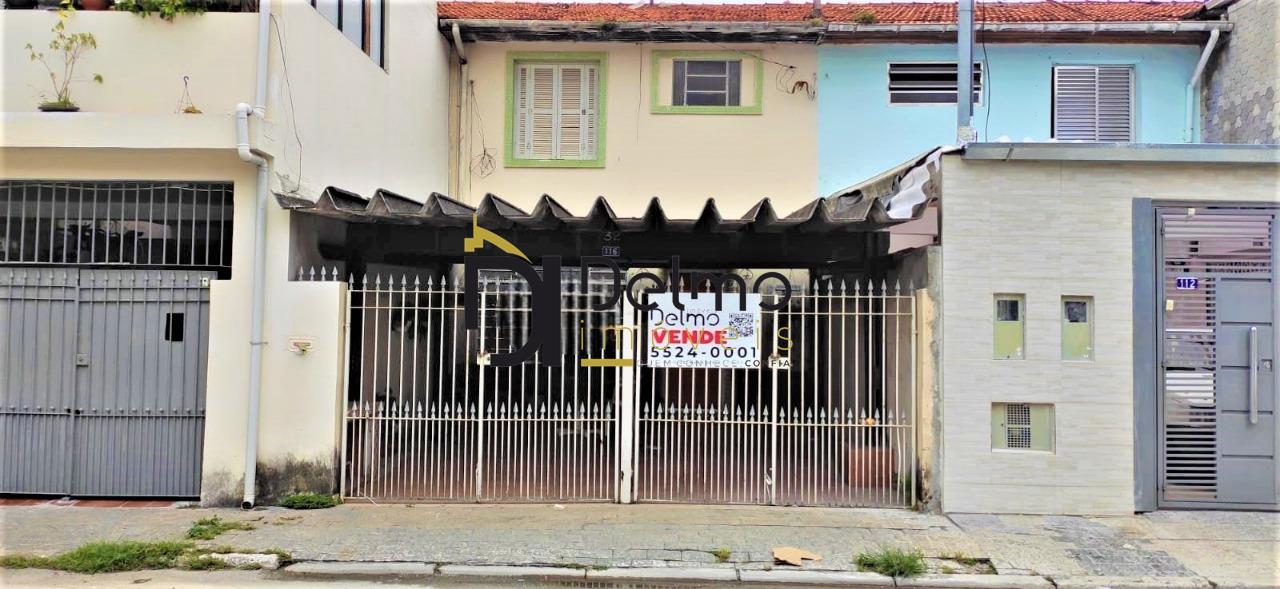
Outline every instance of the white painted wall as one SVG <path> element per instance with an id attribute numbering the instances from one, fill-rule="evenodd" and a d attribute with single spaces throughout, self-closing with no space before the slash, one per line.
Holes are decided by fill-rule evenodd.
<path id="1" fill-rule="evenodd" d="M 386 2 L 386 69 L 380 67 L 307 2 L 276 0 L 273 4 L 278 28 L 272 28 L 268 123 L 261 128 L 255 144 L 274 155 L 272 184 L 277 190 L 292 191 L 314 199 L 326 186 L 336 186 L 368 196 L 379 187 L 422 199 L 433 191 L 448 191 L 448 49 L 446 40 L 437 31 L 436 2 Z"/>
<path id="2" fill-rule="evenodd" d="M 1280 201 L 1280 165 L 1258 165 L 1016 161 L 967 161 L 955 154 L 944 157 L 942 178 L 943 324 L 942 383 L 943 470 L 942 509 L 952 512 L 1084 514 L 1121 514 L 1134 512 L 1133 474 L 1132 199 Z M 1056 452 L 1050 453 L 991 451 L 990 406 L 992 402 L 1054 403 L 1056 407 Z M 1061 296 L 1093 296 L 1095 303 L 1095 360 L 1089 363 L 1061 361 L 1060 306 Z M 992 360 L 992 303 L 995 292 L 1026 294 L 1026 359 Z"/>

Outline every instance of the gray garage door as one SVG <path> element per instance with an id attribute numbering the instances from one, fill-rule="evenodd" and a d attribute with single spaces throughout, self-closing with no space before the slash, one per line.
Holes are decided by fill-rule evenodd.
<path id="1" fill-rule="evenodd" d="M 1277 377 L 1275 368 L 1277 299 L 1276 270 L 1277 212 L 1273 209 L 1248 209 L 1171 207 L 1159 209 L 1162 286 L 1162 316 L 1161 505 L 1264 508 L 1276 505 L 1278 488 L 1276 403 Z"/>
<path id="2" fill-rule="evenodd" d="M 112 270 L 57 267 L 0 267 L 0 448 L 0 493 L 114 496 L 192 497 L 199 495 L 205 402 L 209 316 L 209 284 L 216 272 L 175 270 Z"/>

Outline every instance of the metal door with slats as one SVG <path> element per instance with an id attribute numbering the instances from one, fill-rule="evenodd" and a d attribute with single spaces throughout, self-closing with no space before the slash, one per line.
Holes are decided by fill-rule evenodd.
<path id="1" fill-rule="evenodd" d="M 1277 504 L 1277 470 L 1275 341 L 1276 273 L 1277 210 L 1179 206 L 1159 209 L 1162 314 L 1161 375 L 1161 505 L 1172 506 L 1258 507 Z"/>
<path id="2" fill-rule="evenodd" d="M 0 269 L 0 444 L 0 493 L 118 496 L 192 497 L 199 496 L 209 327 L 209 283 L 217 273 L 202 271 L 9 267 Z"/>

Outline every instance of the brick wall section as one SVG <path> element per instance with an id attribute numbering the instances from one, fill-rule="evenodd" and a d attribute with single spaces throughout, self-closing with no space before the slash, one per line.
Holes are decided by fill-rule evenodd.
<path id="1" fill-rule="evenodd" d="M 1280 144 L 1280 70 L 1280 0 L 1242 0 L 1228 8 L 1228 19 L 1233 25 L 1233 30 L 1207 67 L 1202 93 L 1202 140 L 1211 143 Z"/>
<path id="2" fill-rule="evenodd" d="M 942 201 L 942 508 L 948 512 L 1088 514 L 1133 513 L 1133 468 L 1132 199 L 1280 201 L 1280 165 L 1030 161 L 972 161 L 954 155 L 944 157 Z M 990 437 L 990 405 L 994 402 L 1055 403 L 1056 447 L 1055 453 L 992 451 Z M 1093 296 L 1095 304 L 1095 360 L 1088 362 L 1061 361 L 1060 306 L 1062 296 Z M 1026 298 L 1026 359 L 993 360 L 993 294 L 1022 292 Z"/>

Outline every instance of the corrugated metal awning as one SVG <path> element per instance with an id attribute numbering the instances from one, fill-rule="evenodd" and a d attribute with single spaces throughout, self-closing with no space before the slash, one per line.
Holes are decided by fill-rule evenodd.
<path id="1" fill-rule="evenodd" d="M 917 218 L 930 198 L 936 198 L 940 184 L 936 181 L 938 149 L 862 184 L 849 187 L 829 197 L 815 199 L 789 214 L 778 214 L 768 198 L 760 200 L 740 218 L 724 218 L 713 199 L 707 199 L 697 218 L 673 219 L 668 216 L 659 197 L 652 198 L 641 217 L 619 217 L 605 197 L 598 197 L 585 215 L 575 215 L 549 195 L 542 195 L 530 213 L 493 194 L 487 194 L 476 207 L 434 192 L 422 202 L 385 190 L 377 190 L 370 198 L 335 187 L 326 188 L 316 201 L 282 194 L 276 194 L 279 205 L 287 209 L 360 223 L 383 223 L 440 227 L 464 227 L 470 225 L 474 216 L 483 227 L 494 229 L 517 228 L 538 231 L 605 231 L 669 233 L 754 233 L 871 231 Z"/>

